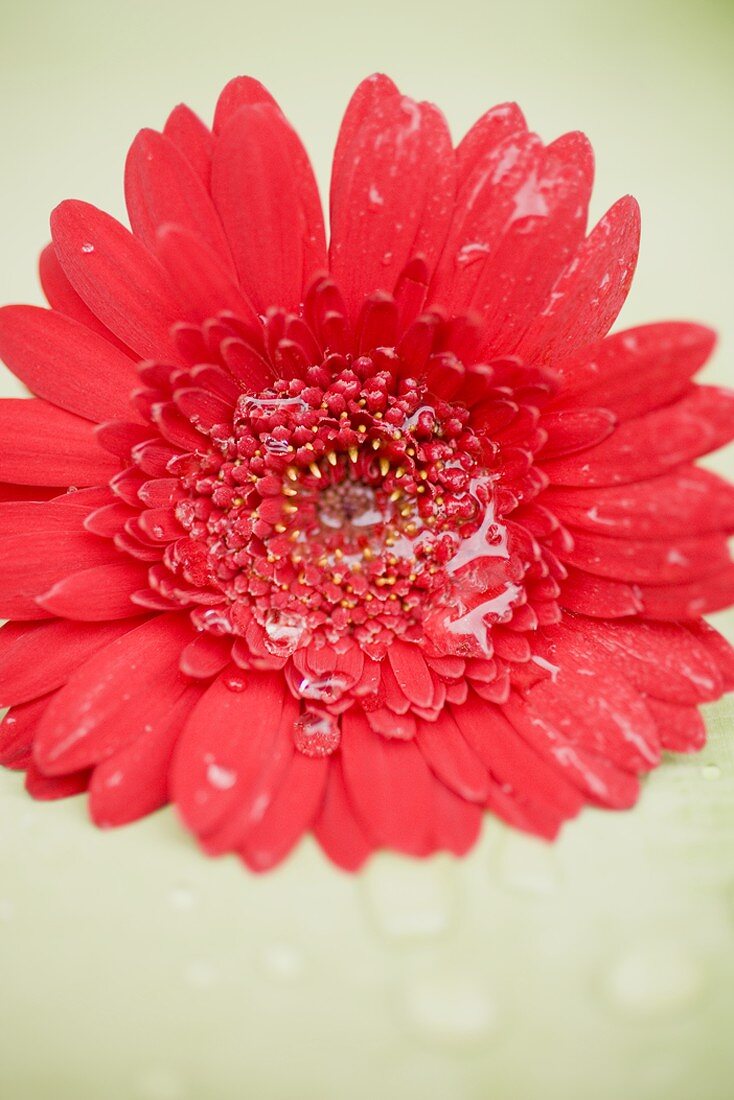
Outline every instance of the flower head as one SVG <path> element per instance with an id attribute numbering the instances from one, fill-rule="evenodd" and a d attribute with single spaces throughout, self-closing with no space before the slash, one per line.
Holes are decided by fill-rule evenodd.
<path id="1" fill-rule="evenodd" d="M 485 113 L 455 149 L 438 109 L 405 97 L 381 75 L 360 84 L 345 114 L 334 157 L 328 249 L 316 183 L 301 143 L 264 87 L 249 78 L 234 79 L 221 95 L 211 131 L 185 107 L 175 108 L 161 133 L 141 131 L 128 154 L 124 184 L 132 232 L 89 204 L 66 201 L 52 215 L 53 244 L 41 255 L 41 279 L 52 310 L 13 305 L 0 312 L 0 353 L 36 397 L 1 402 L 0 613 L 13 621 L 0 632 L 0 701 L 12 708 L 0 728 L 0 760 L 26 770 L 29 792 L 43 799 L 88 789 L 93 820 L 106 826 L 131 821 L 172 800 L 207 852 L 237 851 L 256 870 L 274 865 L 311 829 L 334 862 L 353 870 L 378 846 L 421 856 L 442 848 L 463 854 L 475 840 L 486 808 L 517 827 L 550 837 L 585 804 L 628 808 L 663 749 L 690 751 L 704 742 L 698 707 L 734 683 L 730 648 L 700 617 L 733 601 L 734 577 L 726 540 L 734 525 L 734 490 L 692 462 L 734 436 L 733 396 L 691 381 L 714 345 L 711 332 L 691 323 L 658 323 L 607 336 L 627 293 L 637 257 L 640 218 L 633 199 L 623 198 L 587 233 L 593 159 L 585 137 L 571 133 L 545 147 L 512 105 Z"/>

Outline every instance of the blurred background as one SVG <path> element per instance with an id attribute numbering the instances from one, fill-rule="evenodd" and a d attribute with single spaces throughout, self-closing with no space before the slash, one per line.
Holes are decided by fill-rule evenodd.
<path id="1" fill-rule="evenodd" d="M 106 836 L 89 826 L 83 800 L 47 805 L 30 803 L 16 774 L 0 774 L 0 1095 L 11 1100 L 369 1100 L 373 1097 L 542 1100 L 726 1100 L 734 1094 L 734 700 L 708 708 L 709 746 L 697 759 L 672 758 L 648 780 L 638 809 L 618 817 L 589 811 L 552 847 L 510 832 L 488 818 L 481 844 L 464 862 L 441 857 L 421 864 L 381 855 L 357 878 L 336 872 L 308 840 L 278 873 L 256 878 L 232 860 L 208 861 L 168 813 Z M 254 74 L 270 87 L 310 148 L 324 189 L 341 112 L 357 80 L 377 68 L 387 72 L 411 95 L 440 103 L 457 137 L 491 104 L 516 98 L 544 139 L 583 128 L 597 151 L 596 216 L 624 192 L 636 194 L 643 210 L 643 244 L 636 282 L 621 321 L 626 324 L 677 316 L 707 321 L 724 335 L 708 379 L 732 383 L 733 143 L 732 139 L 734 10 L 731 0 L 494 0 L 332 2 L 193 0 L 0 0 L 0 148 L 0 301 L 41 301 L 34 268 L 53 205 L 73 195 L 122 215 L 122 168 L 126 149 L 138 127 L 157 126 L 180 99 L 209 119 L 219 88 L 234 74 Z M 716 624 L 734 637 L 734 617 L 723 615 Z M 3 372 L 2 395 L 21 392 Z M 731 453 L 713 463 L 734 474 Z"/>

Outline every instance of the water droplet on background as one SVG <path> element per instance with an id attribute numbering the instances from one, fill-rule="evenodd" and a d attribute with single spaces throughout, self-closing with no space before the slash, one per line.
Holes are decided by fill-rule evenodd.
<path id="1" fill-rule="evenodd" d="M 701 772 L 702 778 L 708 781 L 714 781 L 719 779 L 721 775 L 721 770 L 718 765 L 711 763 L 707 763 L 701 766 Z"/>
<path id="2" fill-rule="evenodd" d="M 369 863 L 363 873 L 363 881 L 369 910 L 379 931 L 387 938 L 397 940 L 428 939 L 440 936 L 448 929 L 453 919 L 457 902 L 454 868 L 440 858 L 423 863 L 413 863 L 390 856 L 380 856 Z"/>
<path id="3" fill-rule="evenodd" d="M 408 1023 L 419 1036 L 427 1041 L 461 1045 L 483 1042 L 495 1031 L 498 1021 L 497 1006 L 479 977 L 473 974 L 452 971 L 423 976 L 411 981 L 405 992 L 405 1008 Z"/>
<path id="4" fill-rule="evenodd" d="M 604 991 L 609 1001 L 616 1007 L 632 1014 L 642 1016 L 655 1016 L 678 1012 L 688 1008 L 701 995 L 704 985 L 704 975 L 699 961 L 681 944 L 662 939 L 658 941 L 636 947 L 620 957 L 608 974 L 604 983 Z"/>
<path id="5" fill-rule="evenodd" d="M 134 1088 L 134 1096 L 140 1100 L 181 1100 L 185 1096 L 184 1087 L 174 1074 L 166 1070 L 160 1069 L 153 1069 L 142 1074 Z"/>
<path id="6" fill-rule="evenodd" d="M 183 977 L 186 984 L 194 988 L 202 989 L 209 988 L 216 982 L 218 976 L 217 971 L 213 964 L 205 960 L 193 960 L 185 966 L 183 973 Z"/>
<path id="7" fill-rule="evenodd" d="M 304 960 L 301 952 L 294 946 L 284 943 L 274 943 L 265 947 L 262 953 L 261 960 L 262 967 L 267 976 L 275 980 L 288 982 L 296 979 L 302 974 L 304 967 Z"/>
<path id="8" fill-rule="evenodd" d="M 196 898 L 194 893 L 189 886 L 182 884 L 177 884 L 172 887 L 169 896 L 170 906 L 177 911 L 189 911 L 195 906 Z"/>

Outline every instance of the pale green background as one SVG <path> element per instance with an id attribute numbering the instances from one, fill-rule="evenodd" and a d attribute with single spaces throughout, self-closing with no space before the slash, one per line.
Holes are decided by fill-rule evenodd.
<path id="1" fill-rule="evenodd" d="M 17 775 L 0 776 L 0 1095 L 6 1100 L 393 1100 L 510 1100 L 723 1100 L 733 1095 L 734 701 L 709 709 L 711 743 L 700 758 L 671 761 L 649 780 L 638 810 L 619 816 L 588 812 L 551 848 L 489 823 L 479 849 L 463 863 L 441 858 L 421 865 L 382 856 L 360 878 L 333 870 L 309 841 L 277 874 L 255 879 L 233 860 L 212 862 L 199 855 L 168 811 L 124 831 L 103 835 L 87 823 L 83 801 L 38 806 L 27 800 Z M 728 2 L 595 2 L 376 0 L 352 8 L 345 2 L 124 2 L 1 2 L 0 39 L 2 202 L 0 206 L 0 300 L 38 300 L 34 254 L 46 241 L 47 212 L 62 198 L 77 195 L 121 214 L 121 170 L 126 147 L 138 126 L 160 124 L 168 108 L 182 98 L 206 114 L 226 78 L 247 71 L 267 82 L 306 138 L 324 182 L 340 113 L 357 78 L 380 67 L 412 94 L 438 100 L 458 134 L 488 105 L 514 96 L 546 139 L 573 127 L 587 130 L 599 154 L 595 214 L 629 190 L 641 200 L 645 227 L 637 282 L 623 319 L 628 323 L 676 315 L 706 319 L 728 334 L 709 378 L 731 382 L 734 153 L 731 141 L 733 14 Z M 20 392 L 3 376 L 3 393 Z"/>

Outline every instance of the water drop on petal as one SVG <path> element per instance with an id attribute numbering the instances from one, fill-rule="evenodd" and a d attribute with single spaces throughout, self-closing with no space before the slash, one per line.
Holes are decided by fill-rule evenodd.
<path id="1" fill-rule="evenodd" d="M 300 616 L 286 612 L 282 612 L 277 609 L 271 609 L 267 614 L 264 625 L 266 637 L 264 644 L 266 649 L 271 653 L 278 656 L 290 656 L 296 651 L 306 628 L 305 620 Z"/>
<path id="2" fill-rule="evenodd" d="M 234 673 L 229 673 L 222 676 L 222 681 L 225 687 L 234 692 L 240 692 L 244 691 L 247 685 L 247 681 L 245 675 Z"/>
<path id="3" fill-rule="evenodd" d="M 297 749 L 306 756 L 315 757 L 327 756 L 333 753 L 339 745 L 341 736 L 338 724 L 334 717 L 326 713 L 313 710 L 308 710 L 303 712 L 295 722 L 293 730 L 294 742 Z"/>
<path id="4" fill-rule="evenodd" d="M 322 677 L 303 677 L 299 685 L 299 691 L 302 697 L 311 700 L 322 702 L 327 704 L 337 702 L 352 685 L 352 679 L 344 673 L 334 672 Z"/>

